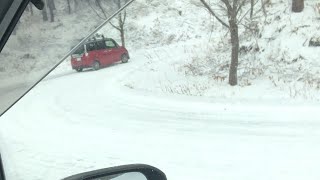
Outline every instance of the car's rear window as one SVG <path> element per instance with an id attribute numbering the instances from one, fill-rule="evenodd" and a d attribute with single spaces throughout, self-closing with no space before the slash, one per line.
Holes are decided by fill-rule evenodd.
<path id="1" fill-rule="evenodd" d="M 84 52 L 84 46 L 80 46 L 73 54 L 83 54 Z"/>
<path id="2" fill-rule="evenodd" d="M 96 42 L 92 42 L 87 44 L 86 45 L 87 51 L 91 51 L 96 50 L 96 45 L 97 47 Z"/>

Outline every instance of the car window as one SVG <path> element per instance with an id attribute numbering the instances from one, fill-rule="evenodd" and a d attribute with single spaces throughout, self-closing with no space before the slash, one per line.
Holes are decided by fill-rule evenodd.
<path id="1" fill-rule="evenodd" d="M 82 54 L 85 52 L 84 46 L 80 46 L 73 54 L 77 54 L 81 55 Z"/>
<path id="2" fill-rule="evenodd" d="M 86 44 L 87 51 L 99 50 L 98 49 L 98 47 L 96 42 L 91 42 Z"/>
<path id="3" fill-rule="evenodd" d="M 105 43 L 107 48 L 115 48 L 116 46 L 116 44 L 111 40 L 106 40 Z"/>
<path id="4" fill-rule="evenodd" d="M 97 41 L 96 44 L 97 47 L 95 48 L 98 50 L 106 49 L 106 43 L 105 45 L 104 41 Z"/>

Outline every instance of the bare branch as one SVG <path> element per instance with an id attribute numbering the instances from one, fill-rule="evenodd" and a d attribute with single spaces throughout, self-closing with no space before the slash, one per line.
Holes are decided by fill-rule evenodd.
<path id="1" fill-rule="evenodd" d="M 225 11 L 226 13 L 228 11 L 227 8 L 220 3 L 212 3 L 213 5 L 218 7 Z M 211 8 L 214 10 L 216 9 Z"/>
<path id="2" fill-rule="evenodd" d="M 88 2 L 88 3 L 91 8 L 96 14 L 99 18 L 104 19 L 106 18 L 101 17 L 97 11 L 93 8 L 89 1 Z"/>
<path id="3" fill-rule="evenodd" d="M 263 1 L 265 0 L 261 0 L 261 7 L 262 5 L 261 9 L 263 10 L 264 17 L 265 16 L 266 18 L 267 14 L 265 7 L 266 2 Z"/>
<path id="4" fill-rule="evenodd" d="M 106 20 L 107 18 L 107 16 L 104 9 L 103 8 L 100 2 L 101 1 L 96 1 L 96 3 L 98 7 L 101 11 L 103 14 L 105 18 Z"/>
<path id="5" fill-rule="evenodd" d="M 228 0 L 221 0 L 226 6 L 229 12 L 233 11 L 232 10 L 232 7 Z"/>
<path id="6" fill-rule="evenodd" d="M 238 23 L 240 23 L 243 19 L 250 11 L 250 9 L 248 10 L 247 11 L 240 19 L 239 17 Z"/>
<path id="7" fill-rule="evenodd" d="M 229 25 L 219 18 L 214 12 L 211 8 L 205 1 L 206 0 L 200 0 L 203 4 L 205 7 L 210 13 L 211 14 L 224 26 L 228 28 L 229 28 Z"/>
<path id="8" fill-rule="evenodd" d="M 242 17 L 238 18 L 239 19 L 238 22 L 240 23 L 243 19 L 251 10 L 252 9 L 248 9 L 244 14 Z M 255 5 L 259 2 L 257 0 L 254 5 Z M 261 9 L 260 8 L 260 10 L 261 10 Z"/>
<path id="9" fill-rule="evenodd" d="M 237 7 L 236 16 L 242 8 L 246 1 L 247 0 L 243 0 L 240 4 L 238 8 Z"/>
<path id="10" fill-rule="evenodd" d="M 237 9 L 239 0 L 233 0 L 233 7 L 232 8 L 234 12 L 236 12 L 238 8 Z"/>
<path id="11" fill-rule="evenodd" d="M 110 25 L 119 31 L 122 30 L 120 28 L 116 26 L 112 23 L 110 21 Z"/>
<path id="12" fill-rule="evenodd" d="M 267 1 L 261 0 L 261 8 L 258 10 L 257 11 L 255 14 L 261 11 L 263 11 L 264 16 L 266 17 L 267 15 L 266 8 L 265 10 L 265 5 L 269 3 L 269 1 Z"/>
<path id="13" fill-rule="evenodd" d="M 254 7 L 255 3 L 254 5 L 254 0 L 251 0 L 250 4 L 251 4 L 250 17 L 252 20 L 253 16 Z"/>
<path id="14" fill-rule="evenodd" d="M 127 15 L 126 10 L 124 10 L 124 15 L 123 22 L 121 23 L 125 24 L 126 19 Z"/>

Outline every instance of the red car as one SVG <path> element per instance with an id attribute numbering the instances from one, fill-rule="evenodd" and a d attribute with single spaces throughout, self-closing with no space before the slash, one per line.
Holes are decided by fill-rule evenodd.
<path id="1" fill-rule="evenodd" d="M 116 62 L 120 61 L 123 63 L 127 63 L 129 59 L 129 54 L 126 48 L 123 47 L 118 45 L 113 39 L 109 38 L 103 38 L 99 39 L 92 39 L 87 42 L 81 47 L 77 49 L 78 50 L 74 52 L 71 57 L 71 62 L 72 68 L 79 72 L 80 72 L 85 68 L 91 68 L 95 70 L 97 70 L 101 68 L 101 67 L 105 67 Z"/>

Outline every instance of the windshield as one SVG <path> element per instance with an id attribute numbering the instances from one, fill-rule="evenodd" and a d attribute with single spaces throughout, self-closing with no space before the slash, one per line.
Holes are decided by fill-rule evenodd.
<path id="1" fill-rule="evenodd" d="M 266 0 L 197 0 L 184 1 L 172 0 L 136 0 L 120 12 L 116 12 L 131 1 L 125 0 L 46 0 L 45 10 L 41 11 L 29 4 L 0 56 L 0 113 L 4 111 L 46 74 L 45 78 L 0 118 L 0 150 L 8 179 L 60 179 L 76 173 L 117 165 L 135 163 L 145 163 L 161 168 L 170 179 L 318 179 L 320 175 L 317 166 L 320 161 L 318 144 L 320 124 L 320 34 L 319 30 L 320 2 L 309 0 L 272 1 Z"/>

